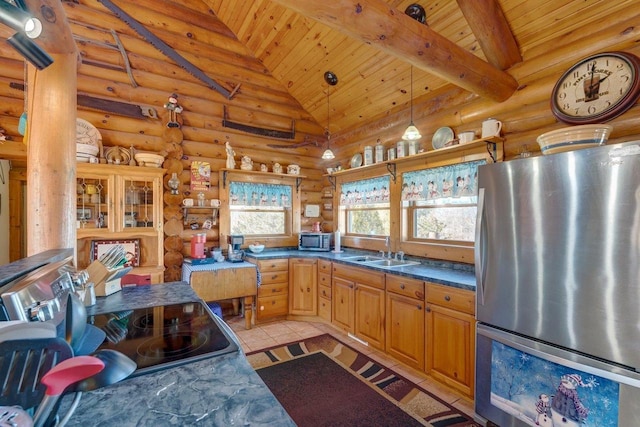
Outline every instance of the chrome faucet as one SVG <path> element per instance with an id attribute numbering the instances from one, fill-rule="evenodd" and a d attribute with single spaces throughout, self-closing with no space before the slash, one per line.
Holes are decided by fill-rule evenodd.
<path id="1" fill-rule="evenodd" d="M 395 259 L 400 261 L 404 261 L 404 255 L 405 255 L 403 251 L 398 251 L 395 256 Z"/>
<path id="2" fill-rule="evenodd" d="M 388 259 L 391 259 L 392 257 L 392 253 L 390 247 L 390 236 L 386 236 L 385 240 L 385 244 L 386 246 L 388 251 L 387 255 Z"/>

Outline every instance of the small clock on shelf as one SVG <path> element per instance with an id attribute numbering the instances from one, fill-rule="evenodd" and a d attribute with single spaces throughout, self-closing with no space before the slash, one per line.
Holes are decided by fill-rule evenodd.
<path id="1" fill-rule="evenodd" d="M 622 114 L 635 104 L 640 94 L 640 58 L 627 52 L 603 52 L 583 59 L 571 67 L 562 75 L 553 88 L 551 100 L 552 113 L 561 121 L 571 124 L 586 124 L 606 122 Z"/>

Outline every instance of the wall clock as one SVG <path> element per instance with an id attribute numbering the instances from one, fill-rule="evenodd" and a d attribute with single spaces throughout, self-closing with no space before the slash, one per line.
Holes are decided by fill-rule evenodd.
<path id="1" fill-rule="evenodd" d="M 606 52 L 593 55 L 583 59 L 567 70 L 560 78 L 555 85 L 552 92 L 551 103 L 552 112 L 559 120 L 571 124 L 586 124 L 606 122 L 622 114 L 635 104 L 640 94 L 640 58 L 627 52 Z"/>

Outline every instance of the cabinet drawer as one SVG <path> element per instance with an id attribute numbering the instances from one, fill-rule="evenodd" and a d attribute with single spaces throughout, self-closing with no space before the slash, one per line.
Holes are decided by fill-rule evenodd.
<path id="1" fill-rule="evenodd" d="M 288 271 L 273 271 L 269 272 L 261 272 L 261 285 L 267 284 L 278 283 L 284 282 L 282 283 L 288 283 Z"/>
<path id="2" fill-rule="evenodd" d="M 475 312 L 475 293 L 472 291 L 464 290 L 447 286 L 435 284 L 427 282 L 427 297 L 426 299 L 428 303 L 436 304 L 437 305 L 473 315 Z"/>
<path id="3" fill-rule="evenodd" d="M 258 302 L 257 313 L 258 319 L 263 319 L 278 316 L 282 316 L 288 313 L 288 295 L 277 295 L 279 296 L 262 297 L 258 298 Z"/>
<path id="4" fill-rule="evenodd" d="M 258 297 L 265 297 L 279 295 L 284 295 L 288 294 L 288 282 L 280 282 L 282 283 L 262 284 L 258 289 Z"/>
<path id="5" fill-rule="evenodd" d="M 319 286 L 319 296 L 326 298 L 330 300 L 331 298 L 332 293 L 331 290 L 331 286 L 326 286 L 323 285 Z"/>
<path id="6" fill-rule="evenodd" d="M 387 291 L 424 301 L 425 294 L 424 292 L 425 286 L 423 281 L 406 277 L 387 274 L 386 279 L 386 287 Z"/>
<path id="7" fill-rule="evenodd" d="M 288 267 L 289 261 L 288 259 L 273 259 L 271 260 L 262 260 L 258 263 L 261 273 L 276 271 L 288 271 Z"/>
<path id="8" fill-rule="evenodd" d="M 318 281 L 319 285 L 326 286 L 331 286 L 331 275 L 329 274 L 320 273 L 318 276 Z"/>
<path id="9" fill-rule="evenodd" d="M 333 271 L 333 277 L 339 277 L 357 283 L 361 283 L 381 289 L 384 289 L 385 285 L 385 274 L 365 269 L 333 263 L 332 273 Z"/>
<path id="10" fill-rule="evenodd" d="M 318 260 L 318 272 L 321 273 L 331 274 L 331 264 L 333 264 L 329 261 L 323 260 Z"/>
<path id="11" fill-rule="evenodd" d="M 325 320 L 330 322 L 331 320 L 331 302 L 328 298 L 320 297 L 318 301 L 318 311 L 319 317 Z"/>

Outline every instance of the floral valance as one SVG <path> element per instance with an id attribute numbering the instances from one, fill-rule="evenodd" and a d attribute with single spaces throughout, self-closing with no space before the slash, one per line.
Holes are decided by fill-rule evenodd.
<path id="1" fill-rule="evenodd" d="M 385 203 L 389 203 L 389 193 L 390 177 L 388 175 L 364 180 L 346 182 L 341 185 L 340 204 L 348 206 Z"/>
<path id="2" fill-rule="evenodd" d="M 229 196 L 231 205 L 250 206 L 267 206 L 290 207 L 291 203 L 292 188 L 288 185 L 269 184 L 244 182 L 230 182 L 229 187 Z"/>
<path id="3" fill-rule="evenodd" d="M 403 201 L 423 201 L 454 197 L 477 196 L 477 167 L 486 163 L 485 159 L 478 161 L 457 164 L 453 165 L 408 172 L 402 175 L 402 195 L 401 197 Z"/>

